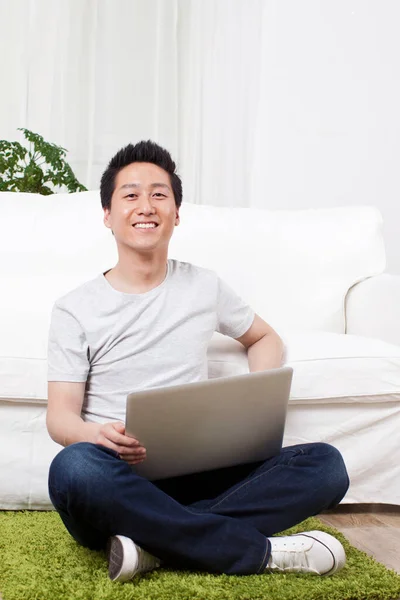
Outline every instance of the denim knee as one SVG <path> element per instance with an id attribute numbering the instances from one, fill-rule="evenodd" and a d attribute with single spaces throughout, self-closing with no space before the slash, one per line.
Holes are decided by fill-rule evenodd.
<path id="1" fill-rule="evenodd" d="M 60 493 L 65 493 L 69 491 L 71 486 L 83 481 L 87 484 L 93 472 L 92 464 L 96 449 L 96 445 L 86 442 L 78 442 L 64 448 L 55 456 L 50 466 L 49 473 L 49 488 L 50 492 L 56 490 Z"/>
<path id="2" fill-rule="evenodd" d="M 334 503 L 339 503 L 346 493 L 349 487 L 349 478 L 345 464 L 341 453 L 337 448 L 327 443 L 320 442 L 313 444 L 313 450 L 319 457 L 321 461 L 321 469 L 325 480 L 326 486 L 331 489 L 334 497 Z"/>

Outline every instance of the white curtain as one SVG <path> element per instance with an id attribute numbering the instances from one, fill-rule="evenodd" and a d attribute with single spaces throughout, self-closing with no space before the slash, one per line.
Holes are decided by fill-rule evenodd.
<path id="1" fill-rule="evenodd" d="M 6 70 L 0 102 L 0 139 L 23 139 L 16 127 L 26 127 L 69 150 L 67 158 L 78 178 L 90 189 L 97 189 L 101 174 L 111 156 L 124 144 L 150 138 L 167 147 L 178 163 L 184 186 L 185 199 L 189 202 L 226 205 L 248 203 L 258 105 L 262 15 L 265 2 L 260 0 L 65 0 L 0 0 L 0 18 L 3 25 L 0 52 L 10 59 L 3 62 Z"/>
<path id="2" fill-rule="evenodd" d="M 251 201 L 250 190 L 254 160 L 254 150 L 260 106 L 259 100 L 260 74 L 263 58 L 262 43 L 263 16 L 266 5 L 265 0 L 181 0 L 179 15 L 179 95 L 182 108 L 179 121 L 179 156 L 187 200 L 196 203 L 229 206 L 248 206 Z"/>
<path id="3" fill-rule="evenodd" d="M 68 149 L 67 159 L 80 181 L 90 189 L 98 188 L 101 174 L 112 155 L 125 144 L 143 139 L 154 139 L 177 155 L 177 41 L 176 36 L 177 0 L 66 0 L 59 2 L 52 0 L 0 0 L 0 20 L 2 27 L 0 46 L 2 61 L 2 91 L 0 99 L 0 139 L 23 141 L 22 133 L 16 131 L 16 127 L 25 127 L 41 134 L 44 138 Z"/>

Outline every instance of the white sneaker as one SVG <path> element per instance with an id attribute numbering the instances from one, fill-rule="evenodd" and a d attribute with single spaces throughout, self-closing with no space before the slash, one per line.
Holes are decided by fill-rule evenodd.
<path id="1" fill-rule="evenodd" d="M 320 575 L 330 575 L 338 571 L 344 566 L 346 559 L 345 551 L 341 543 L 334 537 L 322 531 L 311 531 L 289 536 L 275 537 L 268 538 L 271 543 L 271 555 L 266 568 L 266 572 L 289 572 L 312 573 Z"/>
<path id="2" fill-rule="evenodd" d="M 132 579 L 136 574 L 150 571 L 156 568 L 160 567 L 161 561 L 142 549 L 129 538 L 121 535 L 117 535 L 110 538 L 107 546 L 108 568 L 110 580 L 123 582 Z"/>

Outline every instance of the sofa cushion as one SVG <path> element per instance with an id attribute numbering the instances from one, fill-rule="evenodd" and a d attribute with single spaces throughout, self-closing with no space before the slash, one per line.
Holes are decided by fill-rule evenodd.
<path id="1" fill-rule="evenodd" d="M 183 203 L 181 209 L 181 224 L 175 230 L 170 242 L 169 256 L 213 269 L 245 299 L 259 315 L 277 330 L 326 331 L 345 334 L 344 308 L 346 295 L 350 287 L 368 277 L 382 273 L 385 268 L 385 254 L 382 231 L 382 218 L 378 210 L 371 206 L 358 206 L 302 210 L 271 210 L 242 207 L 221 207 Z"/>
<path id="2" fill-rule="evenodd" d="M 4 216 L 1 221 L 0 254 L 8 259 L 2 263 L 2 274 L 18 277 L 31 276 L 47 277 L 50 290 L 52 278 L 62 275 L 72 280 L 72 287 L 79 284 L 82 277 L 89 279 L 99 273 L 104 265 L 106 271 L 118 257 L 115 241 L 109 229 L 103 224 L 103 212 L 98 191 L 85 192 L 44 196 L 37 194 L 2 192 L 0 196 Z M 48 291 L 47 287 L 42 291 L 45 298 Z"/>
<path id="3" fill-rule="evenodd" d="M 375 339 L 360 336 L 322 332 L 298 333 L 298 332 L 282 334 L 285 345 L 285 364 L 292 366 L 294 370 L 290 399 L 291 404 L 311 404 L 398 402 L 400 401 L 400 347 Z M 248 362 L 245 349 L 239 342 L 215 333 L 209 348 L 209 378 L 230 376 L 248 372 Z"/>

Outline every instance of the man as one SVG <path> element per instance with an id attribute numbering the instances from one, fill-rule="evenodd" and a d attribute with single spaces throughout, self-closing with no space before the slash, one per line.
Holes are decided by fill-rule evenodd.
<path id="1" fill-rule="evenodd" d="M 53 306 L 48 349 L 48 400 L 47 427 L 52 439 L 65 447 L 52 462 L 49 475 L 49 496 L 70 534 L 82 545 L 98 550 L 108 547 L 109 573 L 112 580 L 125 581 L 140 573 L 162 565 L 227 574 L 247 574 L 273 572 L 308 572 L 322 575 L 336 572 L 345 564 L 345 553 L 338 539 L 317 530 L 294 536 L 271 536 L 339 503 L 348 489 L 348 476 L 340 453 L 327 443 L 305 444 L 284 448 L 280 454 L 264 462 L 152 482 L 137 475 L 134 466 L 146 459 L 146 449 L 135 439 L 125 435 L 125 402 L 129 391 L 200 381 L 207 378 L 207 346 L 215 330 L 239 340 L 247 349 L 250 372 L 281 366 L 283 345 L 277 333 L 250 308 L 214 271 L 168 258 L 168 245 L 175 227 L 180 223 L 179 210 L 182 200 L 182 186 L 169 152 L 150 141 L 126 146 L 114 156 L 102 177 L 100 190 L 105 226 L 113 230 L 119 257 L 116 266 L 58 299 Z"/>

